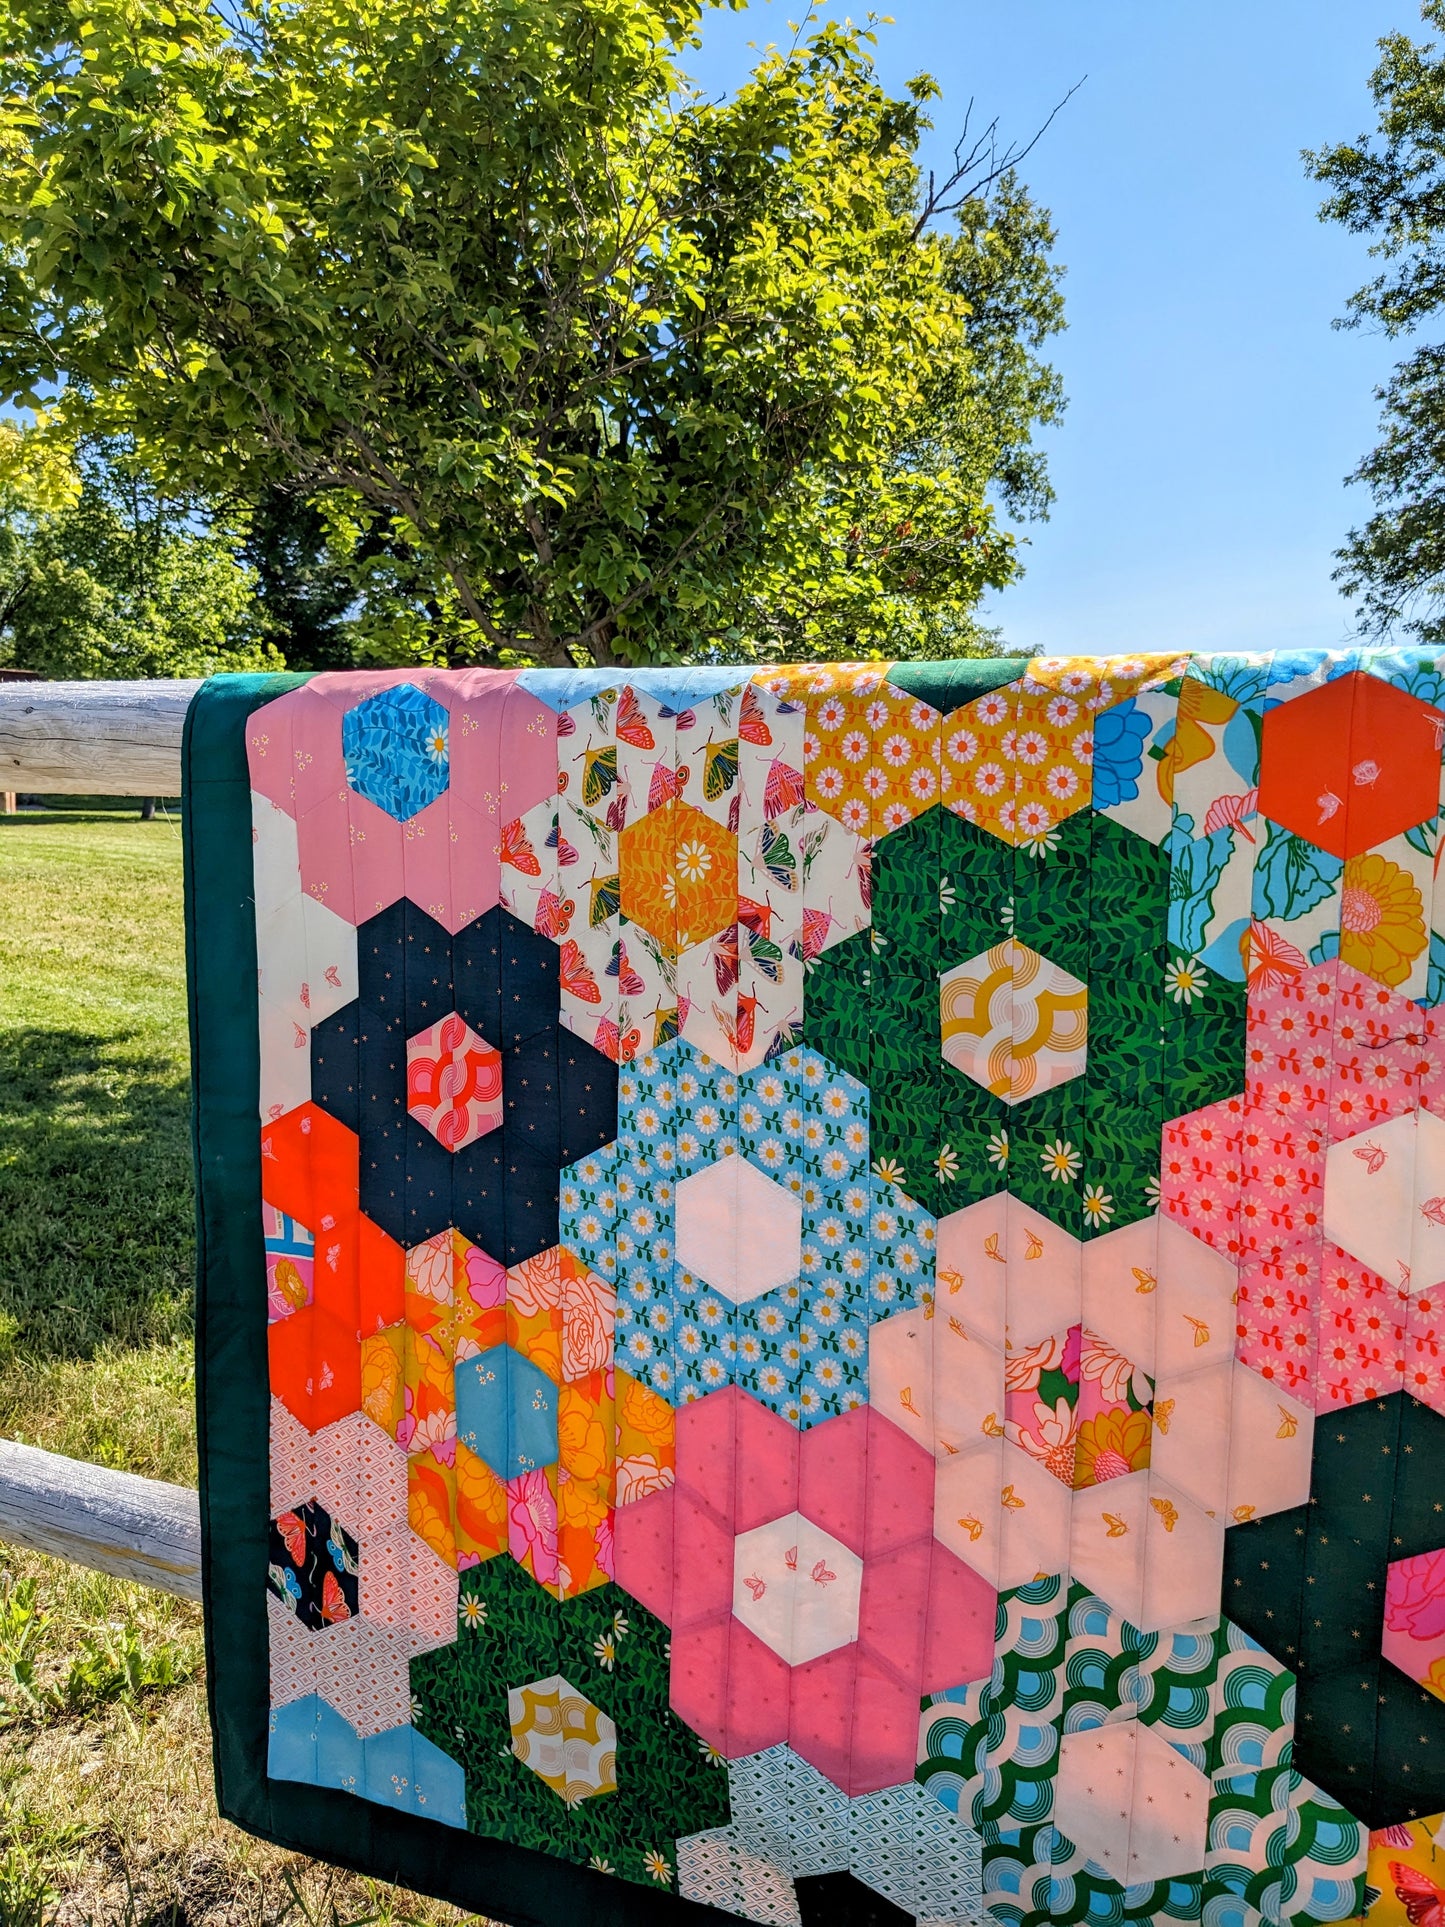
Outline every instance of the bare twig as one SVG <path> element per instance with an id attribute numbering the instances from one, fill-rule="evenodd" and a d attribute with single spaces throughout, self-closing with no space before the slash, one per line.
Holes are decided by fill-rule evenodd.
<path id="1" fill-rule="evenodd" d="M 1088 78 L 1086 74 L 1068 90 L 1029 140 L 1020 147 L 1011 142 L 1000 154 L 998 147 L 999 119 L 995 116 L 969 146 L 969 131 L 975 103 L 970 99 L 961 133 L 953 151 L 954 166 L 941 182 L 930 168 L 922 206 L 911 234 L 916 241 L 930 221 L 954 211 L 984 191 L 1021 162 L 1033 150 L 1063 108 Z"/>

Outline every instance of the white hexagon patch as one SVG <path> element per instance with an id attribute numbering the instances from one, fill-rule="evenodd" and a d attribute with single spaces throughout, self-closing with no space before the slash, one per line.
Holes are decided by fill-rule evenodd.
<path id="1" fill-rule="evenodd" d="M 797 1197 L 740 1156 L 729 1156 L 682 1180 L 676 1191 L 677 1253 L 680 1263 L 734 1304 L 743 1304 L 797 1277 L 801 1258 L 801 1205 Z"/>
<path id="2" fill-rule="evenodd" d="M 1012 1104 L 1080 1075 L 1085 1066 L 1087 1037 L 1087 986 L 1030 948 L 1011 938 L 943 973 L 940 982 L 941 1040 L 944 1060 L 995 1094 Z"/>
<path id="3" fill-rule="evenodd" d="M 740 1534 L 734 1542 L 734 1615 L 790 1665 L 801 1665 L 857 1638 L 863 1562 L 837 1539 L 795 1511 L 768 1524 Z"/>

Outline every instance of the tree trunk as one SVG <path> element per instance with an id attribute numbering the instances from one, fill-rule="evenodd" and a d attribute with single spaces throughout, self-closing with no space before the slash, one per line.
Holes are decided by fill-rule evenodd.
<path id="1" fill-rule="evenodd" d="M 146 796 L 141 799 L 140 814 L 140 820 L 147 823 L 155 819 L 156 798 L 152 796 Z"/>

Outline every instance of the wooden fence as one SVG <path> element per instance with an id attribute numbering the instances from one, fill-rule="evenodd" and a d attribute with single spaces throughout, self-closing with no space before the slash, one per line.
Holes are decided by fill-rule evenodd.
<path id="1" fill-rule="evenodd" d="M 201 1539 L 198 1495 L 192 1490 L 97 1466 L 10 1441 L 0 1440 L 0 1540 L 195 1600 L 201 1599 Z"/>
<path id="2" fill-rule="evenodd" d="M 97 1466 L 0 1439 L 0 1539 L 197 1601 L 200 1597 L 200 1526 L 198 1496 L 188 1489 Z M 199 681 L 0 683 L 0 792 L 154 796 L 177 796 L 181 786 L 181 743 L 185 714 Z"/>
<path id="3" fill-rule="evenodd" d="M 14 793 L 174 796 L 180 793 L 182 730 L 190 700 L 201 684 L 196 680 L 124 682 L 0 683 L 0 789 Z"/>

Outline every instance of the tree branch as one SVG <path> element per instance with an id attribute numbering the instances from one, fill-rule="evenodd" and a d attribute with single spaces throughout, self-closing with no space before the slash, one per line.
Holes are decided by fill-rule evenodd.
<path id="1" fill-rule="evenodd" d="M 1000 155 L 997 145 L 999 121 L 995 116 L 965 151 L 974 103 L 970 100 L 960 137 L 953 150 L 954 166 L 941 182 L 931 168 L 927 175 L 927 189 L 910 238 L 916 242 L 930 221 L 958 210 L 965 202 L 978 196 L 1021 162 L 1033 150 L 1063 108 L 1088 78 L 1086 74 L 1068 90 L 1029 140 L 1020 148 L 1011 143 Z"/>

